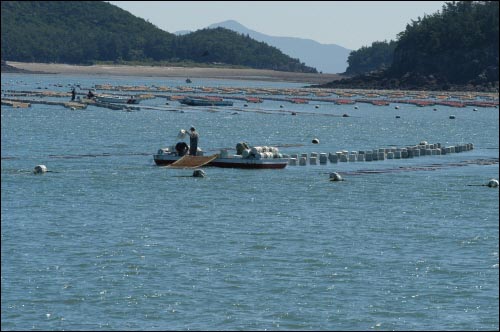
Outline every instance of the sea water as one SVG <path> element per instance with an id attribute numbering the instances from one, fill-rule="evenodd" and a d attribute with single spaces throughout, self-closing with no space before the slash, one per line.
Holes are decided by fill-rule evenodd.
<path id="1" fill-rule="evenodd" d="M 33 104 L 30 108 L 1 107 L 1 330 L 499 330 L 499 190 L 484 186 L 490 178 L 499 178 L 498 162 L 476 162 L 498 159 L 499 115 L 497 108 L 418 107 L 406 104 L 382 106 L 317 103 L 300 105 L 271 101 L 245 106 L 243 101 L 235 101 L 234 107 L 196 108 L 169 103 L 170 110 L 160 108 L 126 112 L 93 107 L 75 111 L 58 106 Z M 420 140 L 447 145 L 474 143 L 474 150 L 449 155 L 385 161 L 294 166 L 279 170 L 245 170 L 208 167 L 204 178 L 192 178 L 192 170 L 157 167 L 152 156 L 159 148 L 174 145 L 178 131 L 194 125 L 200 134 L 199 145 L 208 155 L 245 141 L 252 145 L 281 146 L 280 153 L 297 153 L 350 151 L 419 144 Z M 2 74 L 2 90 L 56 90 L 70 92 L 70 84 L 80 84 L 83 93 L 95 84 L 185 86 L 184 78 L 169 79 L 126 77 Z M 194 80 L 192 85 L 282 88 L 297 88 L 302 84 L 250 81 Z M 329 172 L 341 172 L 346 182 L 329 182 Z M 141 102 L 145 106 L 165 105 L 167 99 L 158 98 Z M 36 176 L 31 171 L 36 165 L 45 164 L 50 172 Z M 310 144 L 314 137 L 321 143 Z"/>

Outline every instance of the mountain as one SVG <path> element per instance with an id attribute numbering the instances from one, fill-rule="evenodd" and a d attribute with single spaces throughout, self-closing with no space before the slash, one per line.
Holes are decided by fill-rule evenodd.
<path id="1" fill-rule="evenodd" d="M 326 73 L 344 73 L 347 67 L 347 59 L 351 51 L 350 50 L 335 44 L 322 44 L 313 40 L 300 38 L 271 36 L 254 31 L 247 28 L 234 20 L 226 21 L 210 25 L 209 28 L 221 27 L 232 30 L 244 35 L 248 35 L 252 38 L 258 41 L 264 42 L 279 49 L 284 53 L 294 58 L 298 58 L 307 65 L 314 67 L 320 71 Z"/>
<path id="2" fill-rule="evenodd" d="M 92 64 L 97 62 L 132 63 L 141 63 L 145 64 L 162 63 L 186 65 L 221 66 L 232 66 L 300 72 L 315 73 L 317 69 L 306 66 L 298 60 L 284 54 L 276 48 L 224 28 L 202 30 L 182 36 L 177 36 L 162 30 L 150 23 L 118 7 L 102 1 L 1 1 L 1 59 L 7 61 L 32 62 L 48 62 L 78 64 Z"/>

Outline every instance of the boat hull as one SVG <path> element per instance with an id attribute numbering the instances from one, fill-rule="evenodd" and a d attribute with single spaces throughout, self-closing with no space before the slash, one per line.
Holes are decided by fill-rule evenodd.
<path id="1" fill-rule="evenodd" d="M 232 158 L 217 158 L 205 165 L 206 166 L 211 166 L 225 168 L 257 169 L 281 169 L 285 168 L 288 164 L 288 159 L 283 158 L 263 159 L 254 159 Z M 156 165 L 161 166 L 166 166 L 172 164 L 182 157 L 163 154 L 155 154 L 154 159 Z"/>
<path id="2" fill-rule="evenodd" d="M 186 98 L 179 101 L 182 105 L 183 104 L 191 106 L 233 106 L 233 102 L 228 101 L 210 100 L 198 99 Z"/>

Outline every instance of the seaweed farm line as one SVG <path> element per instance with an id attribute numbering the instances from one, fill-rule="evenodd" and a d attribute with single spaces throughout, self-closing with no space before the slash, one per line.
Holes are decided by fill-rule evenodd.
<path id="1" fill-rule="evenodd" d="M 421 107 L 446 106 L 459 108 L 469 106 L 498 108 L 498 94 L 473 92 L 443 92 L 421 91 L 394 91 L 386 90 L 382 91 L 364 90 L 303 88 L 262 88 L 183 86 L 172 87 L 155 85 L 147 86 L 127 86 L 121 85 L 115 86 L 107 84 L 96 84 L 91 87 L 83 87 L 78 83 L 67 87 L 78 87 L 77 95 L 85 96 L 88 90 L 112 92 L 117 95 L 126 95 L 141 99 L 165 98 L 169 101 L 179 101 L 186 97 L 223 100 L 228 99 L 237 100 L 247 103 L 261 103 L 266 100 L 299 104 L 306 104 L 314 102 L 332 103 L 337 105 L 363 103 L 379 106 L 386 106 L 392 103 L 417 105 Z M 21 97 L 38 97 L 69 98 L 72 94 L 68 91 L 50 91 L 48 86 L 40 87 L 36 90 L 18 90 L 6 89 L 11 83 L 7 83 L 2 86 L 2 98 L 3 102 L 42 103 L 48 103 L 39 100 L 29 99 L 17 99 Z M 97 103 L 83 99 L 76 103 L 84 106 L 61 104 L 69 108 L 85 108 L 89 102 L 96 106 L 117 109 L 138 110 L 139 106 L 128 106 L 111 107 L 106 103 Z M 56 84 L 57 88 L 61 88 L 61 84 Z"/>

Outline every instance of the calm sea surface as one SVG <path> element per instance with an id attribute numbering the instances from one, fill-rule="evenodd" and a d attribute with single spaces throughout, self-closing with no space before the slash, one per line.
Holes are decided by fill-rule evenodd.
<path id="1" fill-rule="evenodd" d="M 270 101 L 245 107 L 239 100 L 232 107 L 207 109 L 170 104 L 183 112 L 154 109 L 126 112 L 93 107 L 75 112 L 60 106 L 38 105 L 23 109 L 1 106 L 1 330 L 499 330 L 499 190 L 482 186 L 491 178 L 499 179 L 499 163 L 484 165 L 469 161 L 499 158 L 499 109 L 489 108 L 418 107 L 409 105 L 372 106 L 368 104 L 342 105 L 321 102 L 303 105 Z M 152 156 L 159 148 L 175 144 L 178 131 L 194 125 L 200 133 L 199 145 L 208 155 L 245 141 L 253 145 L 278 145 L 283 153 L 335 152 L 412 145 L 424 140 L 445 145 L 474 143 L 474 150 L 457 154 L 385 161 L 287 167 L 282 170 L 250 170 L 205 168 L 206 178 L 192 178 L 192 170 L 170 169 L 155 166 Z M 29 90 L 44 89 L 70 92 L 69 84 L 79 83 L 84 90 L 96 84 L 186 86 L 183 78 L 176 79 L 88 76 L 2 74 L 2 90 Z M 193 79 L 192 86 L 294 88 L 302 84 Z M 166 107 L 164 97 L 145 101 L 141 105 Z M 329 172 L 344 173 L 345 182 L 329 182 Z M 31 174 L 37 164 L 45 164 L 51 172 L 41 175 Z M 280 104 L 299 115 L 281 112 Z M 311 138 L 318 138 L 321 144 L 311 144 Z M 381 171 L 357 174 L 359 170 Z"/>

